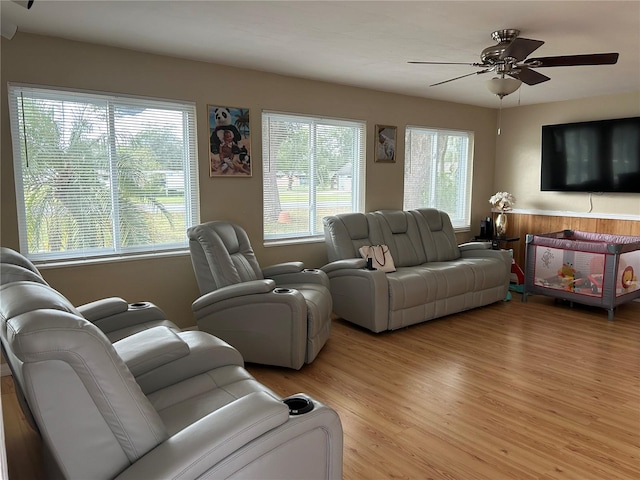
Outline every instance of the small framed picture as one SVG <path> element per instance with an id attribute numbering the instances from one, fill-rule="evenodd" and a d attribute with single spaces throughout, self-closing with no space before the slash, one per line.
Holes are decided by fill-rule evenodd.
<path id="1" fill-rule="evenodd" d="M 252 177 L 250 133 L 250 121 L 249 109 L 208 105 L 210 137 L 210 177 Z"/>
<path id="2" fill-rule="evenodd" d="M 396 156 L 395 151 L 397 127 L 385 125 L 375 125 L 375 162 L 390 162 L 392 163 L 396 161 Z"/>

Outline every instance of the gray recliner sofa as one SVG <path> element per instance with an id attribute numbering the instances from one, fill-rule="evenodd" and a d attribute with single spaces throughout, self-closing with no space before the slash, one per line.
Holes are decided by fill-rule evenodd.
<path id="1" fill-rule="evenodd" d="M 84 318 L 66 298 L 45 283 L 17 280 L 0 286 L 0 339 L 4 355 L 11 368 L 17 388 L 23 392 L 27 408 L 43 441 L 48 476 L 52 478 L 99 479 L 292 478 L 340 479 L 342 474 L 342 426 L 336 412 L 319 402 L 301 394 L 283 399 L 254 379 L 243 367 L 243 359 L 236 349 L 214 336 L 198 331 L 181 332 L 183 336 L 164 326 L 153 327 L 112 343 L 98 327 Z"/>
<path id="2" fill-rule="evenodd" d="M 475 242 L 458 245 L 449 216 L 444 212 L 434 209 L 425 208 L 408 211 L 387 210 L 366 213 L 352 213 L 329 216 L 323 219 L 329 263 L 321 268 L 329 275 L 335 315 L 375 332 L 397 329 L 454 313 L 489 304 L 507 298 L 512 258 L 508 251 L 492 250 L 489 243 Z M 369 270 L 359 252 L 361 246 L 387 244 L 397 271 L 386 273 L 380 270 Z"/>

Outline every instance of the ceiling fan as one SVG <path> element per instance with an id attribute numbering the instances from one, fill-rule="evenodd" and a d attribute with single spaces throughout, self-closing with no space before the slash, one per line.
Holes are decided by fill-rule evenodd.
<path id="1" fill-rule="evenodd" d="M 499 76 L 489 81 L 488 87 L 490 91 L 501 98 L 516 91 L 522 83 L 533 86 L 551 79 L 533 69 L 566 66 L 595 65 L 602 65 L 615 64 L 618 59 L 619 53 L 603 53 L 532 58 L 526 58 L 545 43 L 543 41 L 519 37 L 520 31 L 516 29 L 503 29 L 492 32 L 491 36 L 498 44 L 484 48 L 480 56 L 481 62 L 470 63 L 460 62 L 443 62 L 413 61 L 407 62 L 412 64 L 451 65 L 467 65 L 481 68 L 481 70 L 446 80 L 430 85 L 435 86 L 457 80 L 468 76 L 496 72 Z"/>

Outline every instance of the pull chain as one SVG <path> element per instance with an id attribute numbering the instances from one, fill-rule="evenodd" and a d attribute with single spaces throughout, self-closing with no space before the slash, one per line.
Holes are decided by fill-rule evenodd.
<path id="1" fill-rule="evenodd" d="M 502 101 L 502 97 L 500 97 L 500 102 L 498 120 L 497 135 L 500 136 L 501 134 L 501 119 Z"/>

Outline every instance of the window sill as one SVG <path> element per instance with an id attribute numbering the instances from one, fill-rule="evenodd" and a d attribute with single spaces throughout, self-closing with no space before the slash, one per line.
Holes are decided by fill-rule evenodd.
<path id="1" fill-rule="evenodd" d="M 274 247 L 290 245 L 294 245 L 314 243 L 324 243 L 324 236 L 313 236 L 315 237 L 297 238 L 284 239 L 264 240 L 263 243 L 263 247 Z"/>
<path id="2" fill-rule="evenodd" d="M 57 260 L 33 262 L 39 270 L 44 270 L 56 268 L 75 267 L 80 266 L 104 264 L 110 263 L 134 261 L 165 258 L 190 255 L 189 249 L 181 250 L 168 252 L 125 255 L 119 256 L 101 257 L 72 260 Z"/>

